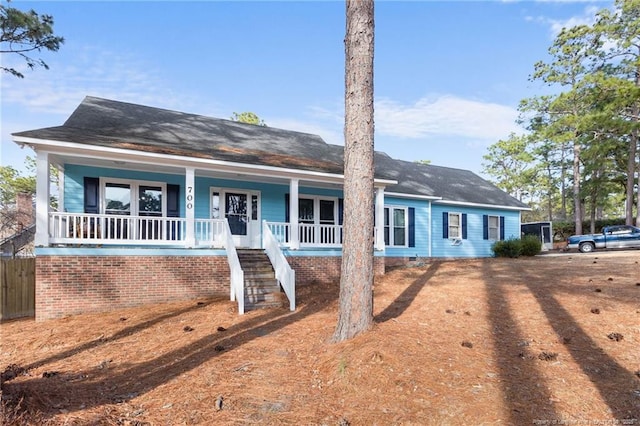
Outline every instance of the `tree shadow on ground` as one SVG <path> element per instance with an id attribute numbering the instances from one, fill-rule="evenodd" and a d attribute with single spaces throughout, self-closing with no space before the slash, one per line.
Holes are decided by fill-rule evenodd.
<path id="1" fill-rule="evenodd" d="M 4 382 L 3 387 L 3 394 L 6 400 L 17 405 L 21 400 L 23 410 L 37 411 L 46 418 L 52 417 L 63 409 L 70 412 L 88 409 L 102 405 L 126 402 L 150 391 L 198 367 L 222 354 L 233 350 L 255 339 L 282 329 L 291 324 L 323 310 L 337 299 L 337 290 L 299 305 L 298 311 L 293 312 L 283 309 L 271 309 L 260 315 L 249 318 L 230 327 L 223 332 L 215 332 L 177 349 L 164 353 L 149 361 L 128 365 L 117 371 L 108 369 L 67 372 L 54 377 L 43 377 L 21 382 Z M 82 406 L 74 402 L 73 396 L 80 394 L 84 396 Z"/>
<path id="2" fill-rule="evenodd" d="M 492 328 L 495 350 L 495 359 L 502 388 L 504 401 L 509 410 L 507 424 L 530 424 L 537 420 L 549 420 L 558 419 L 557 410 L 551 399 L 551 395 L 542 377 L 535 366 L 535 361 L 526 356 L 526 344 L 523 332 L 512 315 L 502 286 L 494 282 L 495 273 L 490 262 L 484 262 L 482 272 L 484 279 L 487 293 L 488 319 Z"/>
<path id="3" fill-rule="evenodd" d="M 518 343 L 522 341 L 522 331 L 518 329 L 503 292 L 506 286 L 518 286 L 534 297 L 559 340 L 564 342 L 568 351 L 573 359 L 597 390 L 614 418 L 619 420 L 626 419 L 637 420 L 640 416 L 640 406 L 635 400 L 634 392 L 637 388 L 637 380 L 634 375 L 605 352 L 581 326 L 556 297 L 553 293 L 565 293 L 566 288 L 556 288 L 549 285 L 537 286 L 530 283 L 540 282 L 540 275 L 528 268 L 524 262 L 513 270 L 517 283 L 499 284 L 495 277 L 497 272 L 491 268 L 491 262 L 484 263 L 491 323 L 493 325 L 496 348 L 496 357 L 500 371 L 506 400 L 512 409 L 510 416 L 513 424 L 522 424 L 536 420 L 559 420 L 555 407 L 549 400 L 550 393 L 535 365 L 535 358 L 530 360 L 518 360 L 517 354 L 525 352 L 526 347 L 518 347 Z M 514 410 L 521 404 L 527 404 L 534 407 L 527 417 Z M 524 398 L 519 388 L 534 389 L 538 394 L 533 398 Z M 574 290 L 569 293 L 577 295 L 581 292 Z M 610 331 L 603 330 L 604 335 Z"/>
<path id="4" fill-rule="evenodd" d="M 598 344 L 579 324 L 573 317 L 547 288 L 541 288 L 527 284 L 527 287 L 535 297 L 553 329 L 561 339 L 566 338 L 566 346 L 571 356 L 584 373 L 595 386 L 615 419 L 632 419 L 636 422 L 640 417 L 640 403 L 635 401 L 634 391 L 637 391 L 638 383 L 633 373 L 629 371 L 610 356 Z M 608 334 L 610 330 L 602 330 L 603 335 Z M 569 335 L 565 334 L 570 330 Z"/>
<path id="5" fill-rule="evenodd" d="M 179 310 L 173 311 L 131 326 L 125 328 L 111 336 L 95 339 L 54 355 L 31 363 L 22 367 L 25 371 L 36 368 L 49 363 L 59 361 L 76 355 L 82 352 L 87 351 L 132 335 L 142 331 L 170 318 L 177 317 L 189 312 L 200 309 L 222 300 L 218 298 L 199 302 L 191 306 Z"/>
<path id="6" fill-rule="evenodd" d="M 435 274 L 441 265 L 441 262 L 435 260 L 428 268 L 425 272 L 421 275 L 410 285 L 390 304 L 382 311 L 374 317 L 374 322 L 378 323 L 382 323 L 398 317 L 407 310 L 422 289 Z"/>

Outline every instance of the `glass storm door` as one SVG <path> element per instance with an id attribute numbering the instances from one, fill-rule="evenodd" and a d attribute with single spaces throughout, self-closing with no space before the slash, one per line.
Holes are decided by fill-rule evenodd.
<path id="1" fill-rule="evenodd" d="M 215 188 L 211 188 L 211 219 L 217 219 L 224 218 L 228 221 L 230 230 L 233 236 L 234 243 L 236 247 L 249 248 L 261 248 L 260 205 L 260 194 L 257 192 L 244 192 L 241 190 L 227 190 Z"/>
<path id="2" fill-rule="evenodd" d="M 249 228 L 248 194 L 244 193 L 226 192 L 224 195 L 225 213 L 225 217 L 228 221 L 231 232 L 234 237 L 234 241 L 237 246 L 244 247 L 250 247 Z"/>

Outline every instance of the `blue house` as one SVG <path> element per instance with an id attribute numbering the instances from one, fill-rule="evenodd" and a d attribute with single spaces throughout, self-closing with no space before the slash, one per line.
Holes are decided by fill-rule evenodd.
<path id="1" fill-rule="evenodd" d="M 284 292 L 290 308 L 295 309 L 295 283 L 315 283 L 338 279 L 340 271 L 343 202 L 343 147 L 327 144 L 316 135 L 242 123 L 87 96 L 62 126 L 13 133 L 14 142 L 35 149 L 37 168 L 36 226 L 36 319 L 179 299 L 229 295 L 238 302 L 238 311 L 268 303 L 281 303 L 274 294 Z M 437 258 L 491 257 L 491 245 L 497 240 L 520 236 L 520 213 L 528 207 L 470 171 L 400 161 L 378 151 L 375 155 L 375 212 L 374 261 L 376 274 L 383 274 L 386 267 Z M 58 169 L 58 209 L 50 207 L 51 167 Z M 266 281 L 275 283 L 266 290 Z"/>

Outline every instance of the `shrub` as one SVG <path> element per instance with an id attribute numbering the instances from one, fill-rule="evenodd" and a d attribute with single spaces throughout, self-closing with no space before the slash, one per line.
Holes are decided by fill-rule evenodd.
<path id="1" fill-rule="evenodd" d="M 521 253 L 521 240 L 512 238 L 507 240 L 496 241 L 491 248 L 493 252 L 495 257 L 504 257 L 517 258 Z"/>
<path id="2" fill-rule="evenodd" d="M 520 240 L 521 250 L 521 255 L 526 256 L 534 256 L 540 253 L 542 247 L 542 243 L 538 237 L 534 235 L 526 235 Z"/>

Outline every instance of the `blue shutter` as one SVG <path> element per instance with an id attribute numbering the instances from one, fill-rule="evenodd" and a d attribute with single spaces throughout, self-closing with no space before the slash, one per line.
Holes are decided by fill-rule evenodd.
<path id="1" fill-rule="evenodd" d="M 99 214 L 99 178 L 85 177 L 84 180 L 84 213 Z"/>
<path id="2" fill-rule="evenodd" d="M 343 225 L 344 204 L 344 200 L 343 198 L 339 198 L 338 201 L 338 223 L 339 225 Z M 374 218 L 375 216 L 375 210 L 374 212 Z"/>
<path id="3" fill-rule="evenodd" d="M 463 213 L 462 216 L 462 239 L 467 239 L 467 214 Z"/>
<path id="4" fill-rule="evenodd" d="M 290 195 L 291 194 L 287 193 L 285 195 L 285 222 L 288 223 L 290 222 Z"/>
<path id="5" fill-rule="evenodd" d="M 448 212 L 443 212 L 443 238 L 447 239 L 448 237 Z"/>
<path id="6" fill-rule="evenodd" d="M 286 192 L 285 197 L 285 223 L 290 223 L 290 194 Z M 289 229 L 287 226 L 285 236 L 285 241 L 289 242 Z"/>
<path id="7" fill-rule="evenodd" d="M 504 216 L 500 216 L 500 240 L 504 240 L 505 238 L 505 218 Z"/>
<path id="8" fill-rule="evenodd" d="M 180 217 L 180 185 L 167 184 L 167 217 Z M 168 221 L 167 226 L 168 239 L 173 240 L 180 240 L 180 235 L 181 231 L 179 223 Z"/>
<path id="9" fill-rule="evenodd" d="M 484 240 L 488 240 L 489 238 L 489 232 L 488 219 L 488 215 L 483 215 L 483 238 Z"/>
<path id="10" fill-rule="evenodd" d="M 179 202 L 180 187 L 179 185 L 167 184 L 167 217 L 180 217 L 180 200 Z"/>
<path id="11" fill-rule="evenodd" d="M 409 206 L 408 211 L 408 231 L 409 235 L 408 240 L 408 246 L 411 247 L 415 247 L 415 208 Z"/>

